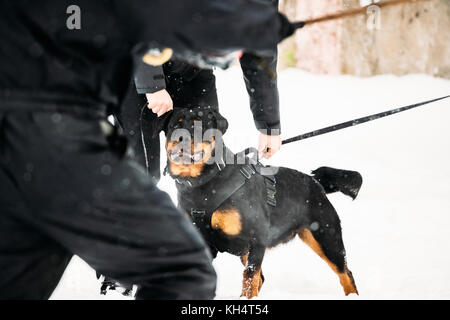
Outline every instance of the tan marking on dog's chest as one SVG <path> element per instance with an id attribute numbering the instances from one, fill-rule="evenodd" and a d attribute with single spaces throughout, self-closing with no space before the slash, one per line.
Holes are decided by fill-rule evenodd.
<path id="1" fill-rule="evenodd" d="M 211 225 L 213 229 L 219 229 L 223 232 L 228 235 L 235 236 L 241 233 L 242 228 L 241 215 L 237 210 L 233 209 L 229 209 L 227 210 L 218 210 L 214 212 L 211 218 Z"/>

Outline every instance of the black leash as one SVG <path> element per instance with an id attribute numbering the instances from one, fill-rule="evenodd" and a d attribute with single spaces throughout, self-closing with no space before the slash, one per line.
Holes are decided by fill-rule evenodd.
<path id="1" fill-rule="evenodd" d="M 141 140 L 144 152 L 145 161 L 146 167 L 146 171 L 148 175 L 150 173 L 149 169 L 149 165 L 148 152 L 146 147 L 146 143 L 145 136 L 143 128 L 143 115 L 147 108 L 148 102 L 144 104 L 145 105 L 141 108 L 140 117 L 140 128 Z"/>
<path id="2" fill-rule="evenodd" d="M 449 95 L 443 97 L 419 103 L 399 108 L 394 109 L 380 113 L 367 116 L 349 121 L 338 124 L 317 130 L 307 133 L 290 138 L 282 141 L 282 145 L 310 138 L 332 132 L 346 128 L 351 127 L 382 118 L 389 116 L 415 108 L 436 102 L 450 97 Z"/>

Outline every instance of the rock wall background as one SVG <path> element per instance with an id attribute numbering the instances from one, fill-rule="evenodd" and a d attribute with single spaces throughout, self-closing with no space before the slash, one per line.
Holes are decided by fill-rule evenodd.
<path id="1" fill-rule="evenodd" d="M 376 8 L 368 14 L 310 26 L 298 31 L 294 37 L 280 46 L 280 68 L 295 66 L 306 71 L 322 74 L 351 74 L 361 76 L 370 76 L 380 74 L 391 74 L 402 75 L 410 73 L 424 73 L 450 79 L 450 0 L 431 0 L 422 2 L 412 3 L 381 9 L 377 15 Z M 291 19 L 301 20 L 372 3 L 368 0 L 283 0 L 280 5 L 281 10 L 287 13 Z"/>

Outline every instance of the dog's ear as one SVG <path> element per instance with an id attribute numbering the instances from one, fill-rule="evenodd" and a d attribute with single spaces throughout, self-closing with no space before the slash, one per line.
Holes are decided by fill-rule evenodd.
<path id="1" fill-rule="evenodd" d="M 160 117 L 155 117 L 152 122 L 151 133 L 152 137 L 154 138 L 158 137 L 161 131 L 163 131 L 167 134 L 167 127 L 171 118 L 173 111 L 171 111 L 166 113 Z"/>
<path id="2" fill-rule="evenodd" d="M 223 136 L 227 130 L 229 125 L 227 119 L 223 117 L 220 113 L 217 112 L 215 116 L 216 118 L 217 129 L 221 131 Z"/>

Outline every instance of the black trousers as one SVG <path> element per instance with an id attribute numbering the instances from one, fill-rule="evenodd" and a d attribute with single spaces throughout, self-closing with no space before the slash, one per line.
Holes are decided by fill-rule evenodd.
<path id="1" fill-rule="evenodd" d="M 100 273 L 126 284 L 135 284 L 139 287 L 136 297 L 140 299 L 209 299 L 214 297 L 216 277 L 206 245 L 189 220 L 176 210 L 167 194 L 157 189 L 142 167 L 124 155 L 123 151 L 116 148 L 117 139 L 110 132 L 111 127 L 103 120 L 97 120 L 74 115 L 46 112 L 0 111 L 0 299 L 48 299 L 73 255 L 78 255 Z"/>
<path id="2" fill-rule="evenodd" d="M 160 163 L 160 141 L 159 136 L 155 137 L 148 133 L 152 131 L 153 123 L 156 121 L 157 117 L 153 112 L 146 107 L 147 100 L 145 94 L 137 94 L 134 82 L 130 86 L 119 112 L 115 115 L 127 138 L 131 153 L 131 157 L 146 169 L 150 176 L 157 182 L 159 181 L 161 176 Z"/>

